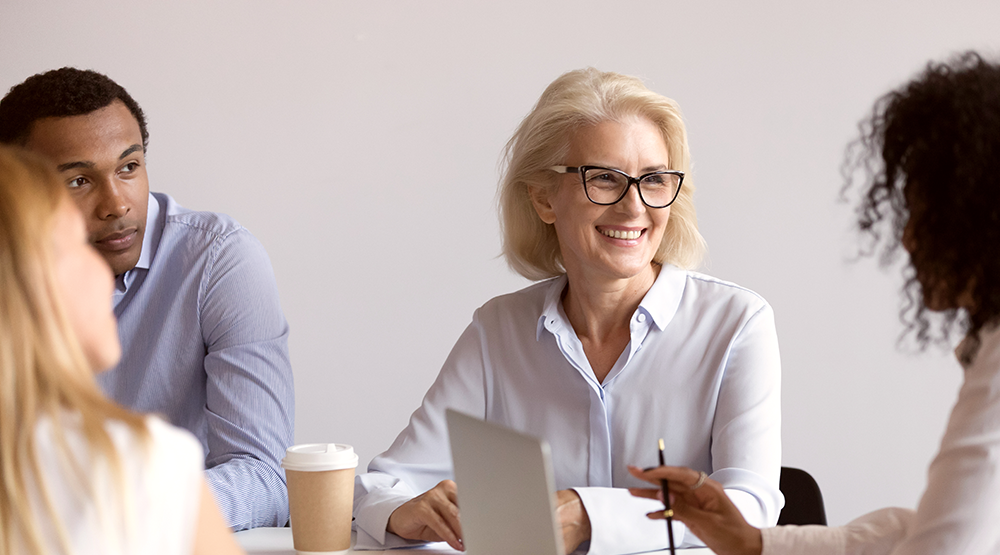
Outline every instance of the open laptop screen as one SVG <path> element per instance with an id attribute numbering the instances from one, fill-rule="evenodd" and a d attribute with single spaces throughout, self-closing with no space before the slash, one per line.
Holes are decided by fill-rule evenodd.
<path id="1" fill-rule="evenodd" d="M 560 555 L 564 554 L 561 534 L 555 515 L 555 494 L 549 447 L 545 441 L 450 409 L 446 412 L 464 543 L 469 555 L 551 554 Z"/>

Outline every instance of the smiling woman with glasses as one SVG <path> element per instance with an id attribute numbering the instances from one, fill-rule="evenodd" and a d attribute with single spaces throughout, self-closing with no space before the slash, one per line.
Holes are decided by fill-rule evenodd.
<path id="1" fill-rule="evenodd" d="M 677 103 L 646 88 L 637 78 L 589 69 L 566 73 L 551 84 L 508 142 L 499 199 L 504 255 L 512 269 L 538 284 L 494 299 L 478 309 L 406 429 L 357 481 L 355 511 L 359 548 L 379 548 L 442 540 L 461 550 L 460 494 L 452 478 L 444 411 L 449 407 L 548 440 L 558 491 L 557 510 L 567 553 L 582 546 L 590 553 L 632 553 L 666 548 L 669 540 L 665 525 L 634 517 L 664 506 L 658 502 L 630 497 L 627 488 L 643 483 L 628 473 L 628 465 L 656 465 L 658 439 L 663 438 L 666 463 L 696 468 L 720 483 L 747 520 L 759 526 L 774 525 L 783 502 L 778 486 L 780 467 L 780 365 L 772 309 L 761 297 L 742 287 L 694 272 L 706 248 L 696 224 L 686 132 Z M 701 544 L 681 523 L 674 523 L 673 536 L 680 547 Z"/>

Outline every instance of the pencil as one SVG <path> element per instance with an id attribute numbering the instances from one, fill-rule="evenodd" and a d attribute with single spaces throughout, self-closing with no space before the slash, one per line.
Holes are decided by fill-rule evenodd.
<path id="1" fill-rule="evenodd" d="M 663 499 L 665 506 L 664 514 L 666 518 L 667 526 L 667 531 L 670 551 L 671 555 L 675 555 L 675 546 L 672 528 L 673 512 L 671 508 L 669 497 L 668 481 L 664 478 L 661 482 L 661 487 Z M 665 466 L 664 450 L 665 446 L 664 441 L 661 437 L 659 440 L 659 465 Z"/>

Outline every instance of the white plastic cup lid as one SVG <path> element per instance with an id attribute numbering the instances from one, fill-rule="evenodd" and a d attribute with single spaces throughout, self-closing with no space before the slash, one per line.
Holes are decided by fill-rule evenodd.
<path id="1" fill-rule="evenodd" d="M 352 446 L 343 444 L 321 444 L 303 444 L 290 447 L 286 450 L 286 454 L 281 463 L 282 467 L 287 470 L 308 472 L 337 470 L 357 467 L 359 459 Z"/>

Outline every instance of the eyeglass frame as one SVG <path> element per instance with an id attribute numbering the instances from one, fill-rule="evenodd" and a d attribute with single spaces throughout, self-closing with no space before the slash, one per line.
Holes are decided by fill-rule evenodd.
<path id="1" fill-rule="evenodd" d="M 634 177 L 620 170 L 600 166 L 585 165 L 577 167 L 569 166 L 551 166 L 547 169 L 562 174 L 576 173 L 580 176 L 585 195 L 593 204 L 604 206 L 610 206 L 618 203 L 625 197 L 633 184 L 636 186 L 640 199 L 645 206 L 656 209 L 668 207 L 674 203 L 679 196 L 685 175 L 684 171 L 674 170 L 662 170 L 643 174 L 638 177 Z M 626 178 L 627 184 L 618 198 L 612 202 L 607 203 L 597 202 L 590 197 L 584 175 L 588 170 L 605 170 L 619 174 Z M 640 182 L 644 179 L 654 175 L 675 175 L 679 177 L 678 186 L 673 199 L 665 205 L 655 206 L 648 203 L 643 196 Z"/>

